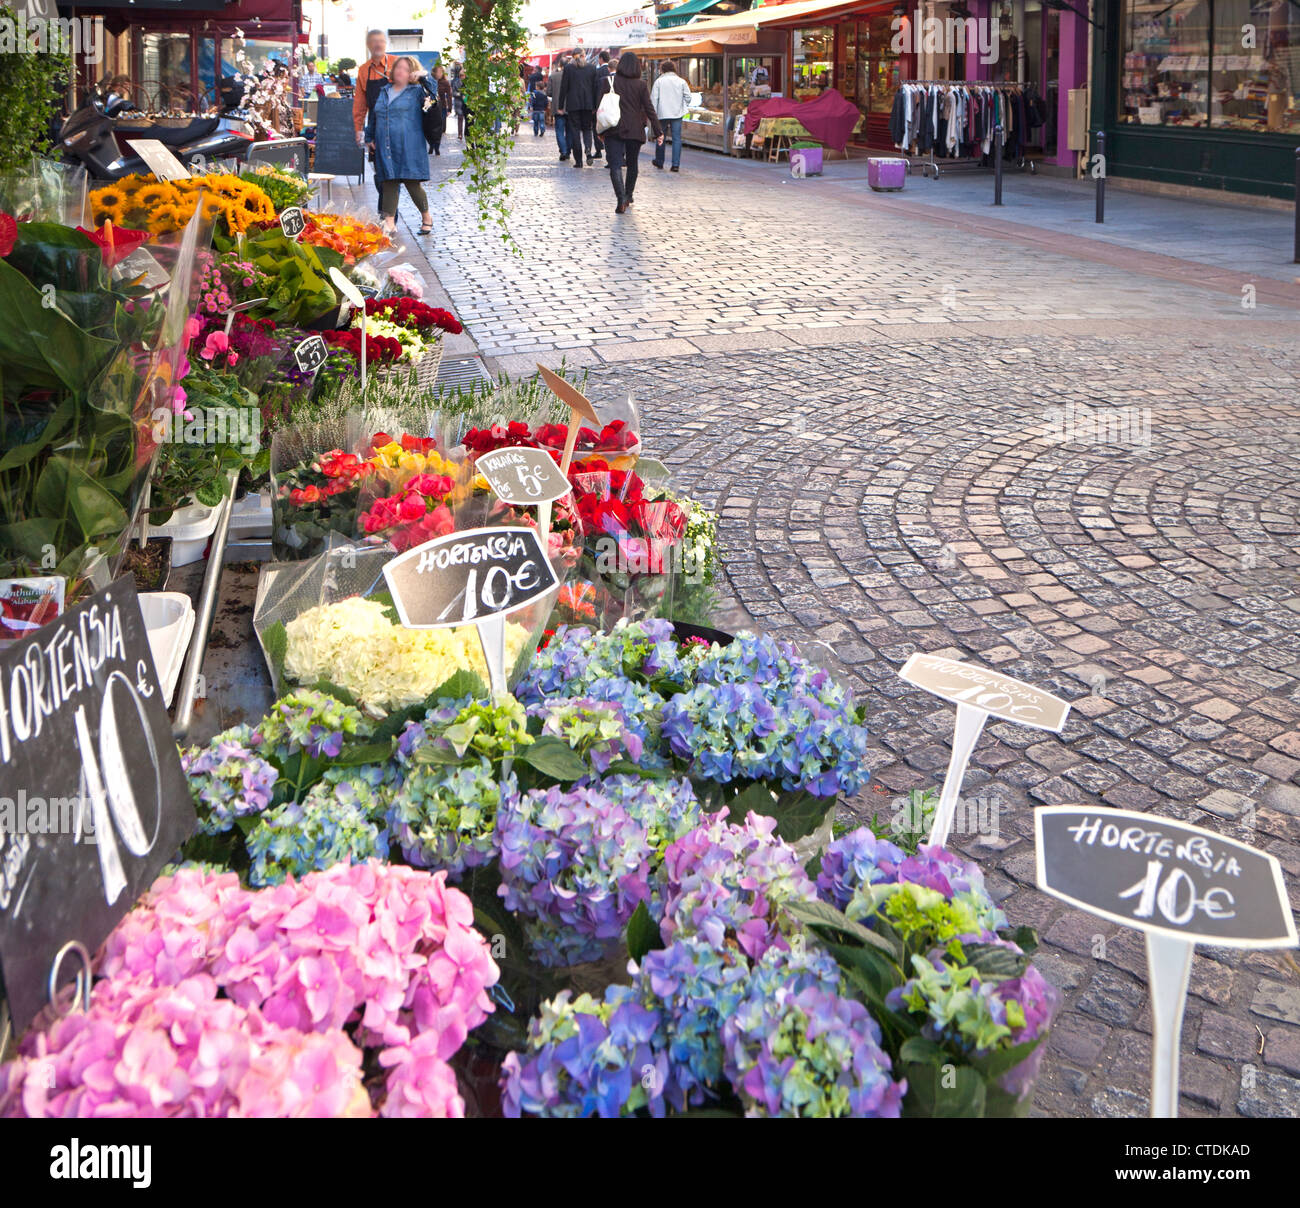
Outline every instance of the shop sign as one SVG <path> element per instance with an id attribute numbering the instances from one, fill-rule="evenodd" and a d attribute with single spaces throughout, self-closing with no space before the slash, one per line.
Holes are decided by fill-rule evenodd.
<path id="1" fill-rule="evenodd" d="M 21 1032 L 49 999 L 51 987 L 90 971 L 60 956 L 73 948 L 86 962 L 196 827 L 196 814 L 174 742 L 133 580 L 128 575 L 0 653 L 0 967 L 14 1027 Z"/>
<path id="2" fill-rule="evenodd" d="M 1195 944 L 1248 949 L 1296 947 L 1297 934 L 1278 860 L 1274 856 L 1202 828 L 1145 813 L 1059 804 L 1035 810 L 1037 884 L 1045 892 L 1102 918 L 1146 933 L 1153 1020 L 1152 1117 L 1172 1117 L 1177 1115 L 1180 1032 Z"/>

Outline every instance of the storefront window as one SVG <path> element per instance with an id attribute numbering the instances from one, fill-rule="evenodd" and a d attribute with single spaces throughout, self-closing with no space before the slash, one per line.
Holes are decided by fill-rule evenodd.
<path id="1" fill-rule="evenodd" d="M 1156 0 L 1128 0 L 1123 20 L 1124 50 L 1121 84 L 1120 121 L 1144 125 L 1203 127 L 1207 122 L 1210 57 L 1211 12 L 1209 0 L 1177 0 L 1173 5 Z"/>
<path id="2" fill-rule="evenodd" d="M 828 26 L 796 30 L 792 33 L 792 76 L 795 100 L 805 101 L 814 99 L 832 85 L 833 72 L 834 28 Z"/>
<path id="3" fill-rule="evenodd" d="M 867 112 L 888 115 L 891 109 L 894 97 L 903 78 L 903 63 L 899 55 L 892 50 L 893 32 L 893 18 L 887 14 L 871 17 L 868 28 L 869 62 L 867 87 L 859 92 L 859 104 L 865 96 Z"/>
<path id="4" fill-rule="evenodd" d="M 140 79 L 149 96 L 149 104 L 156 110 L 182 112 L 192 109 L 194 104 L 190 55 L 191 41 L 189 33 L 142 33 L 140 37 L 139 47 Z"/>
<path id="5" fill-rule="evenodd" d="M 722 89 L 722 59 L 720 55 L 687 57 L 680 60 L 681 74 L 692 90 L 692 103 L 687 115 L 687 120 L 721 126 L 724 120 Z"/>
<path id="6" fill-rule="evenodd" d="M 1300 83 L 1300 12 L 1288 0 L 1216 0 L 1214 7 L 1214 39 L 1211 72 L 1211 126 L 1250 131 L 1297 132 L 1300 128 L 1300 112 L 1297 108 Z"/>
<path id="7" fill-rule="evenodd" d="M 772 57 L 757 57 L 753 58 L 734 58 L 729 61 L 728 99 L 732 115 L 743 113 L 751 99 L 769 97 L 780 90 L 779 75 L 779 59 Z"/>

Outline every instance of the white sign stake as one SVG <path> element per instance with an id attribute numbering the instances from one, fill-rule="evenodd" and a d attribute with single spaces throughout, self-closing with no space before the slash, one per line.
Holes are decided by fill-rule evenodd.
<path id="1" fill-rule="evenodd" d="M 365 299 L 354 283 L 336 267 L 331 267 L 329 273 L 331 280 L 340 293 L 353 307 L 358 308 L 362 318 L 361 335 L 360 380 L 363 393 L 366 387 L 367 367 L 367 345 Z"/>
<path id="2" fill-rule="evenodd" d="M 1075 805 L 1056 805 L 1035 809 L 1036 881 L 1043 891 L 1097 916 L 1145 932 L 1153 1025 L 1150 1115 L 1154 1118 L 1176 1118 L 1178 1110 L 1180 1037 L 1195 944 L 1247 949 L 1294 947 L 1298 939 L 1278 858 L 1205 829 L 1149 814 Z"/>
<path id="3" fill-rule="evenodd" d="M 983 667 L 935 655 L 914 653 L 898 673 L 904 680 L 958 705 L 950 760 L 928 841 L 941 846 L 947 842 L 969 759 L 989 716 L 1059 733 L 1064 727 L 1070 704 L 1042 690 Z"/>
<path id="4" fill-rule="evenodd" d="M 1150 1114 L 1152 1118 L 1176 1118 L 1178 1114 L 1179 1070 L 1181 1030 L 1195 944 L 1190 941 L 1148 932 L 1146 939 L 1153 1026 L 1153 1043 Z"/>
<path id="5" fill-rule="evenodd" d="M 489 675 L 489 684 L 491 693 L 494 699 L 502 697 L 507 693 L 507 684 L 505 666 L 505 615 L 499 613 L 481 618 L 474 623 L 482 646 Z"/>

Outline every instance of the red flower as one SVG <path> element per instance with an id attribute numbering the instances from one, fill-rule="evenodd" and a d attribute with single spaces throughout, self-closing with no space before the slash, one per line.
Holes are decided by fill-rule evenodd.
<path id="1" fill-rule="evenodd" d="M 0 212 L 0 258 L 7 258 L 12 251 L 17 237 L 17 223 L 14 217 L 6 212 Z"/>
<path id="2" fill-rule="evenodd" d="M 78 231 L 86 235 L 99 246 L 105 266 L 110 269 L 150 238 L 149 232 L 128 229 L 115 226 L 110 222 L 106 222 L 102 227 L 93 231 L 78 226 Z M 8 248 L 1 254 L 8 255 Z"/>

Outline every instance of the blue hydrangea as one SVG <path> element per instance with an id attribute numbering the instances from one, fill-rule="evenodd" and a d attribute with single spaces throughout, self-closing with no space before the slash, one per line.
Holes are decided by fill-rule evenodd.
<path id="1" fill-rule="evenodd" d="M 502 1109 L 507 1117 L 534 1116 L 563 1118 L 628 1116 L 643 1110 L 654 1116 L 664 1115 L 665 1057 L 653 1051 L 651 1043 L 660 1023 L 657 1012 L 641 1004 L 631 986 L 610 985 L 601 1002 L 584 993 L 574 1000 L 567 989 L 542 1006 L 538 1015 L 530 1021 L 525 1053 L 511 1052 L 502 1063 Z"/>
<path id="2" fill-rule="evenodd" d="M 373 857 L 388 860 L 389 842 L 382 821 L 388 802 L 384 786 L 374 784 L 375 768 L 356 773 L 355 768 L 331 768 L 322 780 L 311 788 L 302 802 L 290 801 L 263 814 L 245 841 L 251 861 L 249 882 L 257 887 L 282 883 L 288 875 L 297 877 L 341 863 L 359 863 Z"/>
<path id="3" fill-rule="evenodd" d="M 638 763 L 642 760 L 644 744 L 641 736 L 632 730 L 620 704 L 589 698 L 576 697 L 547 700 L 528 707 L 528 714 L 541 720 L 541 734 L 561 738 L 568 746 L 588 760 L 597 773 L 605 773 L 615 760 Z"/>
<path id="4" fill-rule="evenodd" d="M 473 762 L 460 765 L 411 763 L 393 794 L 387 816 L 391 839 L 401 848 L 404 858 L 415 867 L 446 871 L 453 880 L 459 880 L 466 870 L 488 863 L 497 853 L 496 819 L 503 795 L 510 796 L 516 792 L 513 774 L 501 780 L 492 761 L 484 756 Z"/>

